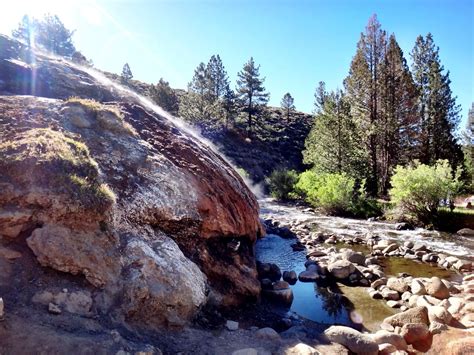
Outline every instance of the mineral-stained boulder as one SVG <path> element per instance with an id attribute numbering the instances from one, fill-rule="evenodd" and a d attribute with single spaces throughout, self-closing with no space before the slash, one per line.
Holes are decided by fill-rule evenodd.
<path id="1" fill-rule="evenodd" d="M 257 270 L 259 279 L 269 279 L 272 281 L 279 281 L 282 276 L 282 274 L 280 269 L 277 264 L 271 263 L 262 263 L 258 262 L 257 265 Z"/>
<path id="2" fill-rule="evenodd" d="M 285 306 L 290 306 L 293 301 L 293 294 L 292 290 L 289 286 L 289 283 L 285 281 L 277 281 L 269 288 L 264 288 L 262 292 L 263 296 L 272 301 Z"/>
<path id="3" fill-rule="evenodd" d="M 295 271 L 293 270 L 289 271 L 284 271 L 282 276 L 284 281 L 286 281 L 290 284 L 292 285 L 295 284 L 298 278 L 298 277 Z"/>
<path id="4" fill-rule="evenodd" d="M 317 281 L 320 277 L 319 270 L 321 269 L 315 264 L 311 264 L 307 266 L 305 271 L 303 271 L 298 275 L 298 279 L 303 282 L 313 282 Z"/>
<path id="5" fill-rule="evenodd" d="M 400 333 L 405 340 L 407 344 L 411 344 L 417 351 L 425 352 L 429 350 L 431 346 L 433 337 L 429 330 L 428 326 L 426 324 L 414 323 L 408 323 L 403 326 Z"/>
<path id="6" fill-rule="evenodd" d="M 110 286 L 118 281 L 118 277 L 120 272 L 120 263 L 117 263 L 118 254 L 117 247 L 117 242 L 104 233 L 95 233 L 74 231 L 68 228 L 52 225 L 46 225 L 41 228 L 36 228 L 27 240 L 28 246 L 32 249 L 41 265 L 48 266 L 61 271 L 73 274 L 83 274 L 90 283 L 98 287 L 102 287 L 108 284 Z"/>
<path id="7" fill-rule="evenodd" d="M 145 326 L 178 325 L 191 319 L 207 299 L 220 305 L 230 305 L 256 299 L 260 291 L 255 262 L 254 243 L 262 231 L 258 215 L 257 201 L 238 174 L 211 146 L 165 112 L 114 84 L 95 71 L 40 53 L 31 53 L 23 44 L 0 35 L 0 149 L 0 235 L 2 240 L 31 248 L 40 265 L 75 275 L 83 275 L 99 299 L 108 300 L 101 311 L 123 310 L 126 319 Z M 15 263 L 27 262 L 32 253 L 24 253 Z M 57 278 L 68 282 L 72 277 L 58 273 Z M 24 281 L 34 270 L 29 268 L 24 270 Z"/>

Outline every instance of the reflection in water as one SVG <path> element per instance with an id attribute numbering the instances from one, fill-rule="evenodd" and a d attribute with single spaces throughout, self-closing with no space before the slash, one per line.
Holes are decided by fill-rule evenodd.
<path id="1" fill-rule="evenodd" d="M 322 305 L 325 311 L 331 316 L 335 319 L 341 316 L 346 303 L 344 298 L 341 294 L 337 293 L 333 293 L 329 288 L 319 287 L 314 283 L 314 290 L 317 294 L 319 292 L 322 298 L 323 303 Z"/>
<path id="2" fill-rule="evenodd" d="M 294 298 L 291 308 L 292 311 L 308 319 L 326 324 L 338 324 L 351 326 L 360 329 L 361 320 L 354 316 L 354 311 L 358 308 L 354 305 L 354 301 L 348 298 L 339 290 L 339 285 L 335 284 L 329 286 L 315 283 L 298 282 L 294 285 L 290 286 L 293 290 Z M 306 260 L 305 252 L 293 252 L 291 245 L 295 240 L 284 239 L 274 235 L 268 235 L 256 243 L 256 256 L 258 261 L 274 263 L 278 265 L 282 271 L 294 270 L 298 273 L 305 270 L 304 264 Z M 383 318 L 374 320 L 380 322 Z M 374 322 L 371 319 L 366 321 Z M 365 293 L 365 288 L 361 290 Z"/>

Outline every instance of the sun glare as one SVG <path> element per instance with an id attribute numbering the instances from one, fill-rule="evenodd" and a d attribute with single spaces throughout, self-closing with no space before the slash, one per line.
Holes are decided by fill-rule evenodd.
<path id="1" fill-rule="evenodd" d="M 0 33 L 9 33 L 20 21 L 25 14 L 31 17 L 39 18 L 43 17 L 47 13 L 60 16 L 59 17 L 68 27 L 75 28 L 79 21 L 87 22 L 92 25 L 100 25 L 102 18 L 102 12 L 95 0 L 11 0 L 2 5 L 2 10 L 0 13 Z"/>

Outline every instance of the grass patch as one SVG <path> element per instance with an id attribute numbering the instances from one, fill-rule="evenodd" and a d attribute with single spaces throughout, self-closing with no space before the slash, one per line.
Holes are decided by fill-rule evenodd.
<path id="1" fill-rule="evenodd" d="M 104 105 L 96 100 L 76 97 L 71 97 L 66 100 L 66 103 L 80 106 L 93 115 L 96 120 L 102 128 L 115 133 L 124 133 L 129 135 L 136 136 L 137 134 L 133 127 L 129 123 L 125 122 L 123 113 L 115 106 Z"/>
<path id="2" fill-rule="evenodd" d="M 106 106 L 95 100 L 82 98 L 75 96 L 71 97 L 66 100 L 67 103 L 78 104 L 92 111 L 98 111 L 102 110 Z"/>
<path id="3" fill-rule="evenodd" d="M 60 132 L 47 128 L 36 128 L 21 133 L 13 140 L 0 143 L 0 170 L 13 181 L 24 184 L 27 189 L 37 186 L 41 188 L 47 188 L 57 193 L 70 195 L 73 200 L 85 208 L 97 211 L 104 211 L 116 201 L 113 192 L 100 180 L 98 165 L 91 156 L 86 145 Z"/>

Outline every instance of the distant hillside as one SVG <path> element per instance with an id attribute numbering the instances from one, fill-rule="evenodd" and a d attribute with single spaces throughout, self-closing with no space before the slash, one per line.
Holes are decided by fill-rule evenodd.
<path id="1" fill-rule="evenodd" d="M 266 112 L 256 119 L 255 130 L 251 139 L 247 139 L 247 133 L 242 122 L 237 121 L 235 125 L 227 129 L 224 128 L 218 131 L 201 127 L 202 135 L 212 142 L 238 167 L 244 170 L 254 182 L 261 182 L 277 168 L 303 170 L 302 154 L 305 139 L 309 132 L 313 121 L 313 115 L 297 111 L 292 112 L 288 122 L 284 111 L 278 107 L 267 107 Z M 130 80 L 129 87 L 144 96 L 149 96 L 151 84 L 146 83 L 136 80 Z M 120 83 L 120 75 L 104 72 L 107 77 Z M 179 98 L 187 92 L 182 89 L 173 89 Z"/>
<path id="2" fill-rule="evenodd" d="M 260 182 L 270 175 L 273 170 L 281 168 L 303 170 L 302 154 L 305 139 L 311 128 L 313 116 L 305 113 L 295 111 L 290 116 L 288 123 L 285 114 L 281 108 L 273 107 L 268 107 L 266 114 L 257 120 L 255 133 L 251 139 L 247 138 L 246 131 L 240 127 L 211 133 L 203 133 L 206 137 L 216 144 L 225 155 L 232 160 L 234 164 L 245 170 L 251 179 L 256 182 Z"/>

